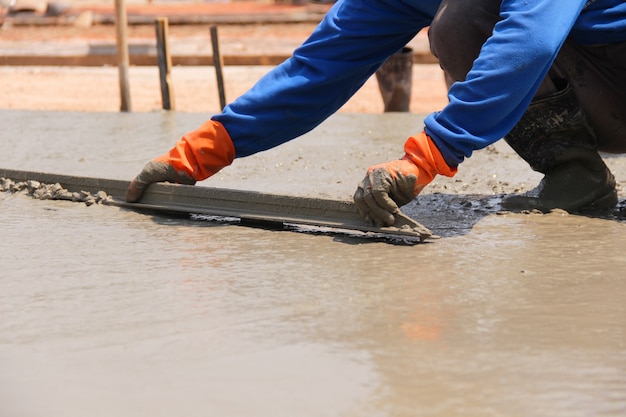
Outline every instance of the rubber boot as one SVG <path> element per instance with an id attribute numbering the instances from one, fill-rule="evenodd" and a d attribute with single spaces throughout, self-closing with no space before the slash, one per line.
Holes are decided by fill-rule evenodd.
<path id="1" fill-rule="evenodd" d="M 544 212 L 557 208 L 572 212 L 604 210 L 614 208 L 618 201 L 615 186 L 615 179 L 597 151 L 595 135 L 588 124 L 569 84 L 564 80 L 558 80 L 562 87 L 558 92 L 533 101 L 520 121 L 505 139 L 512 148 L 535 170 L 545 175 L 537 187 L 525 194 L 506 197 L 502 202 L 502 207 L 506 209 L 516 211 L 537 209 Z"/>
<path id="2" fill-rule="evenodd" d="M 409 112 L 412 83 L 413 51 L 411 47 L 403 47 L 402 50 L 392 55 L 376 72 L 376 76 L 384 105 L 384 112 Z"/>

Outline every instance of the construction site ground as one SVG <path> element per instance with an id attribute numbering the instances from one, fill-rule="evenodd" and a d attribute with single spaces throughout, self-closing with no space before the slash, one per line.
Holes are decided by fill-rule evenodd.
<path id="1" fill-rule="evenodd" d="M 168 18 L 168 42 L 173 64 L 172 72 L 173 94 L 176 111 L 214 112 L 220 109 L 210 36 L 210 26 L 217 25 L 221 54 L 225 63 L 224 78 L 227 102 L 239 96 L 276 65 L 288 57 L 311 33 L 329 6 L 320 4 L 293 5 L 267 4 L 248 1 L 232 3 L 129 3 L 127 35 L 130 57 L 129 83 L 132 111 L 154 111 L 162 108 L 159 74 L 156 62 L 156 39 L 154 22 L 159 16 Z M 81 111 L 118 111 L 120 107 L 120 93 L 116 51 L 116 31 L 113 5 L 109 3 L 87 3 L 78 1 L 60 17 L 46 17 L 34 13 L 3 17 L 0 33 L 0 71 L 4 84 L 0 109 L 76 110 Z M 414 51 L 413 85 L 410 110 L 419 114 L 440 109 L 447 101 L 442 72 L 428 49 L 427 32 L 423 31 L 409 43 Z M 373 76 L 349 103 L 342 108 L 341 112 L 379 113 L 384 110 L 376 80 Z"/>
<path id="2" fill-rule="evenodd" d="M 626 156 L 602 155 L 616 177 L 620 203 L 614 212 L 591 216 L 570 215 L 560 209 L 548 214 L 502 212 L 502 196 L 529 190 L 542 179 L 501 140 L 466 159 L 455 178 L 439 176 L 402 211 L 442 237 L 419 245 L 402 245 L 317 231 L 306 233 L 234 226 L 200 218 L 160 215 L 101 204 L 32 198 L 28 191 L 0 193 L 0 417 L 67 417 L 206 417 L 479 416 L 622 417 L 626 408 L 626 256 Z M 116 64 L 94 65 L 96 59 L 114 59 L 115 28 L 111 22 L 113 1 L 96 3 L 72 2 L 73 8 L 58 16 L 3 17 L 0 39 L 2 94 L 0 101 L 0 169 L 130 181 L 150 159 L 167 151 L 182 134 L 196 128 L 219 109 L 214 67 L 207 65 L 176 65 L 172 71 L 176 111 L 162 111 L 158 71 L 155 65 L 130 65 L 131 112 L 121 112 Z M 384 113 L 375 76 L 336 114 L 305 135 L 276 148 L 240 159 L 196 186 L 348 201 L 369 166 L 400 157 L 406 137 L 423 129 L 425 114 L 446 105 L 442 72 L 432 60 L 414 65 L 411 112 Z M 129 1 L 129 41 L 134 58 L 153 54 L 155 12 L 171 17 L 170 38 L 173 55 L 206 60 L 211 54 L 208 27 L 218 22 L 222 54 L 251 60 L 245 65 L 225 65 L 227 101 L 242 93 L 276 64 L 250 65 L 253 58 L 287 55 L 310 34 L 325 4 L 288 5 L 256 2 L 151 4 Z M 417 56 L 427 58 L 427 36 L 421 32 L 412 42 Z"/>

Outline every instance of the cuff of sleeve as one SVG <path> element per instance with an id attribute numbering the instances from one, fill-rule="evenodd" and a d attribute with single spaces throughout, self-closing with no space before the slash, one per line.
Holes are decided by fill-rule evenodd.
<path id="1" fill-rule="evenodd" d="M 431 180 L 436 174 L 452 177 L 457 173 L 458 167 L 450 167 L 437 147 L 429 136 L 424 131 L 419 134 L 409 137 L 404 146 L 405 157 L 410 160 L 429 176 Z"/>
<path id="2" fill-rule="evenodd" d="M 235 157 L 235 148 L 230 136 L 222 124 L 213 120 L 209 120 L 196 130 L 184 135 L 169 152 L 155 159 L 155 161 L 166 162 L 179 171 L 183 171 L 193 178 L 198 181 L 206 179 L 232 163 Z"/>

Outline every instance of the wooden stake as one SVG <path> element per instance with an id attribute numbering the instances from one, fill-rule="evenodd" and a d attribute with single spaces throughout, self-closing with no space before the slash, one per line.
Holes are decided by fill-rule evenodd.
<path id="1" fill-rule="evenodd" d="M 157 62 L 159 69 L 161 90 L 162 102 L 162 108 L 165 110 L 175 110 L 175 103 L 173 91 L 173 85 L 171 79 L 171 70 L 172 62 L 169 48 L 168 37 L 168 18 L 161 17 L 155 21 L 155 25 L 157 45 Z"/>
<path id="2" fill-rule="evenodd" d="M 116 30 L 117 56 L 118 62 L 120 91 L 121 101 L 120 110 L 124 112 L 130 112 L 132 109 L 130 98 L 130 94 L 128 74 L 129 66 L 129 56 L 127 38 L 127 15 L 124 0 L 115 0 Z"/>
<path id="3" fill-rule="evenodd" d="M 217 83 L 220 102 L 221 110 L 225 107 L 226 103 L 224 83 L 222 70 L 223 62 L 219 49 L 218 31 L 217 26 L 210 26 L 211 39 L 213 52 L 213 62 L 215 67 L 216 73 Z"/>

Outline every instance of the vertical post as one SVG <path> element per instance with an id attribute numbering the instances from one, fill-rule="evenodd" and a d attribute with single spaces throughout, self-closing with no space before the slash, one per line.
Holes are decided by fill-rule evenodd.
<path id="1" fill-rule="evenodd" d="M 222 68 L 223 66 L 223 61 L 219 49 L 219 44 L 217 26 L 210 26 L 211 39 L 213 52 L 213 63 L 215 67 L 221 109 L 225 108 L 226 102 L 224 84 Z"/>
<path id="2" fill-rule="evenodd" d="M 157 46 L 157 62 L 159 69 L 162 103 L 162 108 L 165 110 L 175 110 L 175 104 L 173 92 L 173 87 L 171 79 L 171 68 L 172 64 L 168 41 L 168 19 L 163 17 L 156 19 L 155 23 Z"/>
<path id="3" fill-rule="evenodd" d="M 116 28 L 116 37 L 118 66 L 121 101 L 120 110 L 124 112 L 127 111 L 131 111 L 131 105 L 128 75 L 129 65 L 129 56 L 127 38 L 127 18 L 124 0 L 115 0 Z"/>

